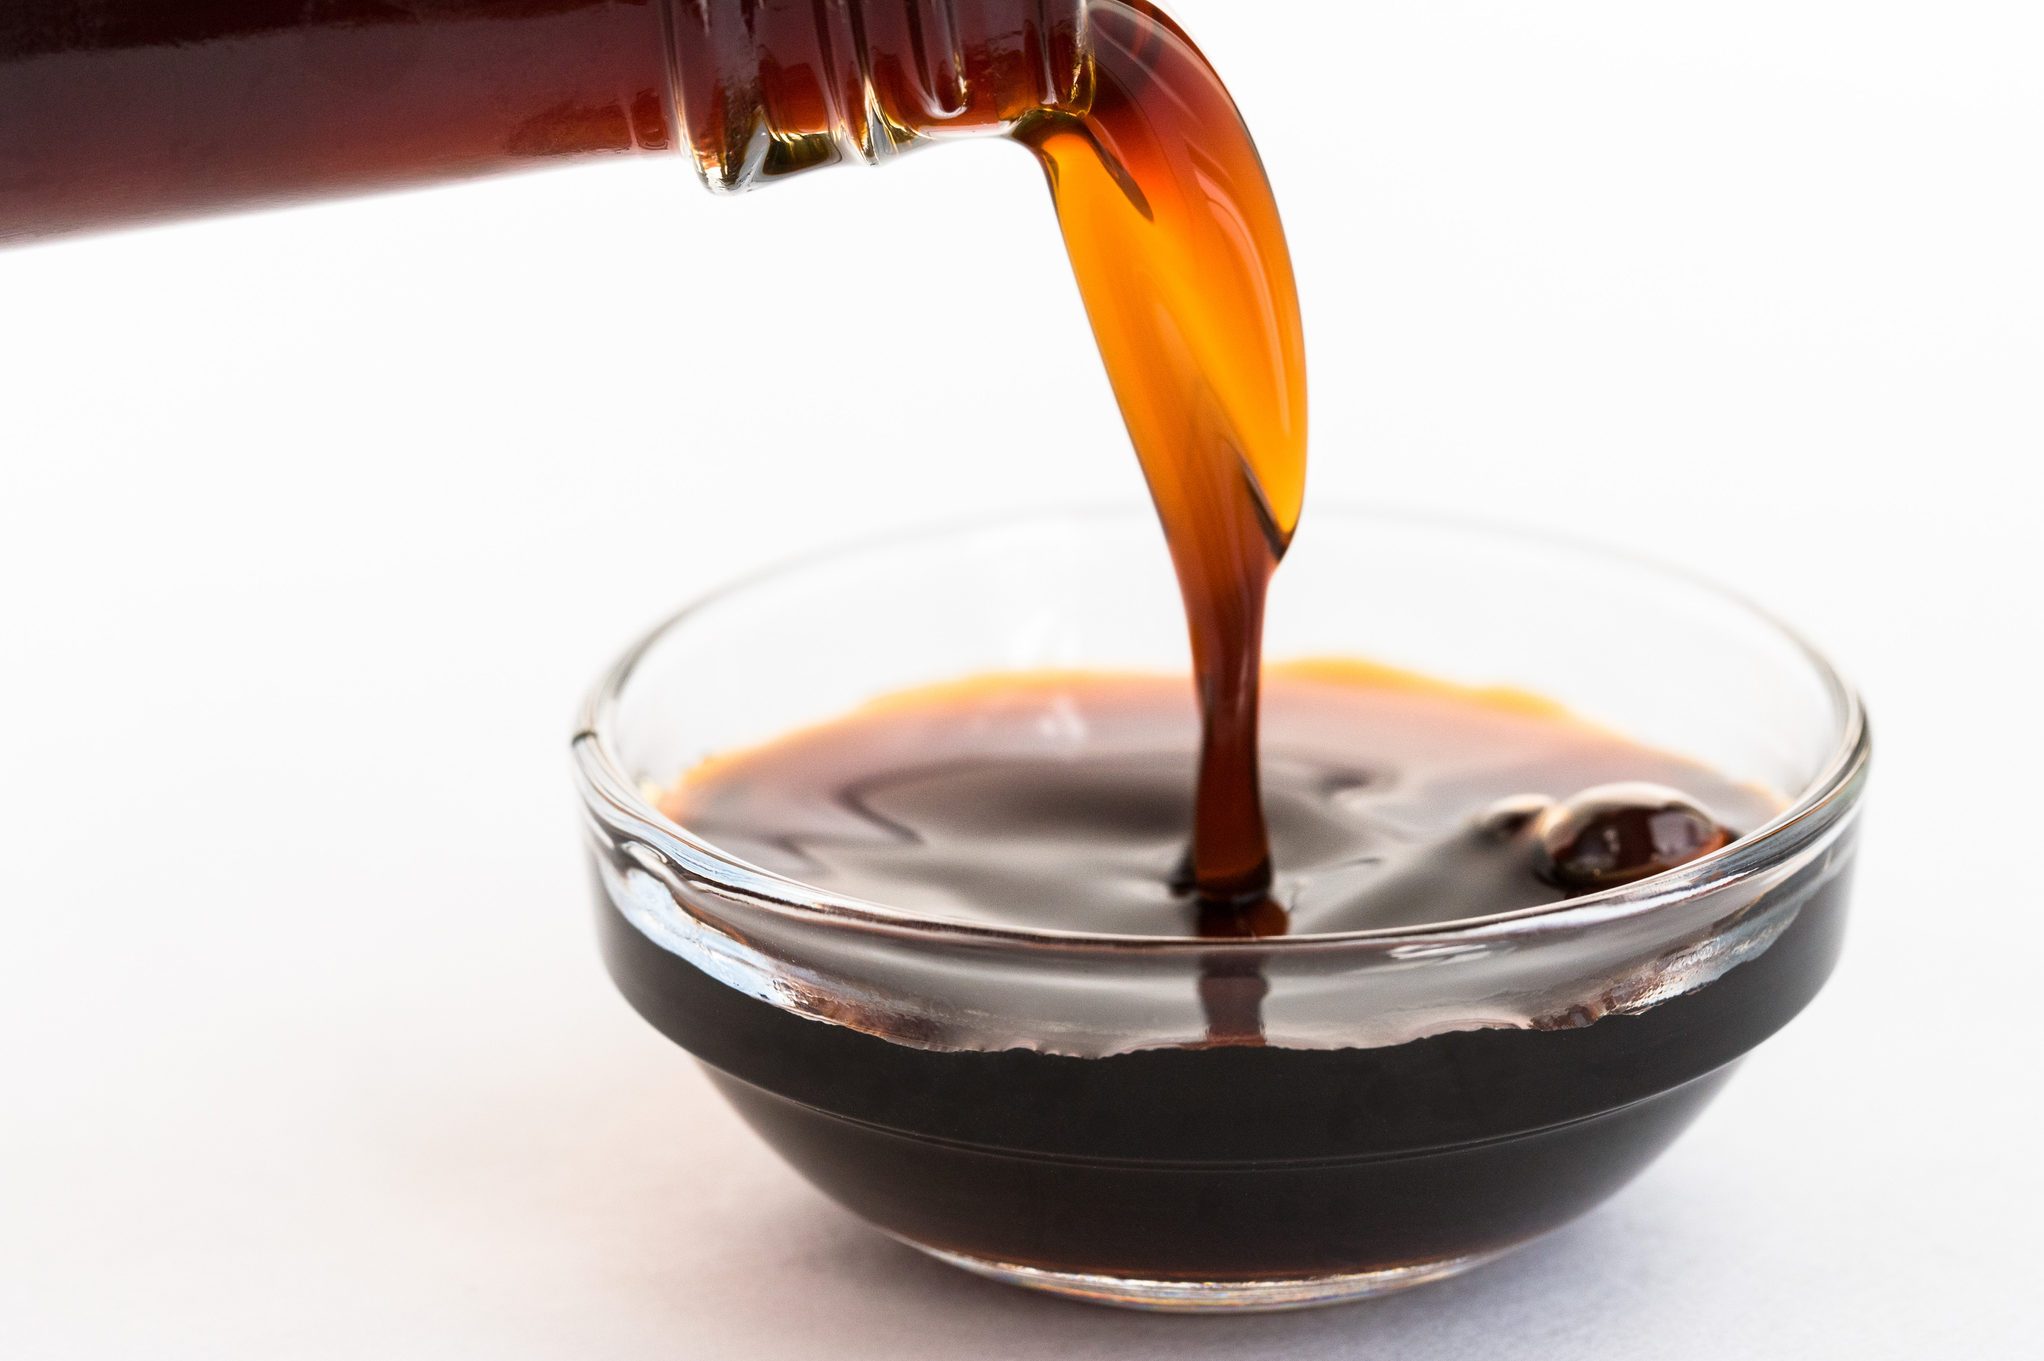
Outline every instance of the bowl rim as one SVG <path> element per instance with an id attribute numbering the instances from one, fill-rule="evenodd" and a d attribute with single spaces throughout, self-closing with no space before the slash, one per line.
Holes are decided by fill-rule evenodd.
<path id="1" fill-rule="evenodd" d="M 698 615 L 761 587 L 872 553 L 1015 530 L 1154 517 L 1124 506 L 1040 509 L 937 521 L 811 549 L 743 574 L 697 597 L 643 633 L 600 677 L 583 704 L 570 746 L 579 789 L 589 816 L 622 829 L 654 847 L 687 878 L 713 886 L 724 898 L 822 927 L 958 946 L 1168 954 L 1291 953 L 1349 946 L 1432 947 L 1568 929 L 1645 914 L 1776 867 L 1855 816 L 1871 757 L 1871 731 L 1863 700 L 1823 653 L 1794 629 L 1744 595 L 1682 567 L 1582 537 L 1485 518 L 1428 511 L 1340 504 L 1315 508 L 1314 521 L 1368 521 L 1557 549 L 1640 570 L 1713 597 L 1773 631 L 1810 667 L 1840 714 L 1839 734 L 1817 773 L 1774 817 L 1723 849 L 1633 883 L 1555 902 L 1436 923 L 1256 938 L 1148 935 L 997 926 L 938 919 L 804 883 L 732 856 L 666 817 L 642 795 L 613 748 L 610 725 L 623 690 L 649 651 Z"/>

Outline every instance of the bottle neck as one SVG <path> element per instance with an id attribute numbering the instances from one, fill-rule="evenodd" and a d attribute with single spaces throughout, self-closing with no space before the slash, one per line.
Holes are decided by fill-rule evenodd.
<path id="1" fill-rule="evenodd" d="M 1086 85 L 1084 0 L 669 0 L 668 13 L 680 121 L 700 173 L 713 191 L 736 192 L 802 170 L 848 161 L 879 163 L 927 139 L 1004 133 L 1030 111 L 1077 106 Z"/>

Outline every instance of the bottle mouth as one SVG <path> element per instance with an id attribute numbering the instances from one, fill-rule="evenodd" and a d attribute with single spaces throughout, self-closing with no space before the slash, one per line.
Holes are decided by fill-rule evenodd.
<path id="1" fill-rule="evenodd" d="M 1085 0 L 851 0 L 813 5 L 702 4 L 674 0 L 665 7 L 676 117 L 702 181 L 714 192 L 736 194 L 809 169 L 849 162 L 880 164 L 927 139 L 1004 134 L 1031 111 L 1078 106 L 1087 86 Z"/>
<path id="2" fill-rule="evenodd" d="M 1119 511 L 1002 517 L 968 526 L 948 525 L 798 557 L 706 594 L 651 631 L 624 655 L 588 696 L 573 743 L 575 771 L 587 814 L 612 833 L 655 851 L 673 874 L 743 906 L 824 929 L 981 948 L 1219 956 L 1238 954 L 1265 960 L 1358 945 L 1389 951 L 1450 949 L 1628 920 L 1776 869 L 1847 825 L 1855 817 L 1871 755 L 1871 733 L 1860 697 L 1820 652 L 1792 629 L 1741 597 L 1678 569 L 1560 537 L 1452 517 L 1321 509 L 1314 521 L 1369 533 L 1372 525 L 1423 533 L 1436 531 L 1506 545 L 1564 552 L 1677 589 L 1702 594 L 1785 646 L 1824 694 L 1832 716 L 1826 756 L 1772 819 L 1717 851 L 1637 882 L 1556 902 L 1414 925 L 1325 933 L 1237 939 L 988 926 L 926 916 L 800 882 L 735 857 L 665 817 L 632 776 L 618 748 L 616 725 L 621 698 L 649 652 L 706 612 L 743 603 L 750 594 L 880 552 L 935 549 L 986 534 L 1080 525 L 1088 532 L 1145 519 L 1144 513 Z"/>

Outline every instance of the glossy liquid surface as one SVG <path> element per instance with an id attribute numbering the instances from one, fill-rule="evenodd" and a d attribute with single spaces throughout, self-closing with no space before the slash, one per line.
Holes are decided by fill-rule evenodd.
<path id="1" fill-rule="evenodd" d="M 720 849 L 801 882 L 938 919 L 1093 933 L 1186 936 L 1212 932 L 1183 869 L 1199 734 L 1182 680 L 1134 675 L 1023 673 L 983 678 L 883 700 L 842 720 L 707 763 L 667 794 L 663 811 Z M 1261 771 L 1278 873 L 1270 894 L 1285 912 L 1249 919 L 1246 934 L 1323 933 L 1446 922 L 1559 901 L 1572 892 L 1542 877 L 1537 842 L 1511 817 L 1485 819 L 1485 810 L 1524 795 L 1561 803 L 1588 789 L 1639 780 L 1675 788 L 1731 828 L 1756 828 L 1779 807 L 1773 798 L 1701 766 L 1597 729 L 1534 697 L 1508 691 L 1473 691 L 1359 663 L 1327 662 L 1273 668 L 1265 697 Z"/>

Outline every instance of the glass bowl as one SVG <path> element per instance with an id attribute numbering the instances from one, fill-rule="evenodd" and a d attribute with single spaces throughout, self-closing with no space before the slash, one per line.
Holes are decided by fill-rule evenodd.
<path id="1" fill-rule="evenodd" d="M 1101 1302 L 1180 1310 L 1286 1308 L 1354 1298 L 1456 1274 L 1562 1225 L 1621 1187 L 1679 1134 L 1747 1052 L 1800 1011 L 1830 974 L 1840 942 L 1870 740 L 1859 700 L 1812 648 L 1741 600 L 1664 568 L 1553 538 L 1452 521 L 1314 509 L 1276 582 L 1265 646 L 1269 659 L 1355 656 L 1464 684 L 1529 689 L 1608 729 L 1777 793 L 1781 813 L 1724 849 L 1626 887 L 1515 911 L 1444 901 L 1430 925 L 1242 941 L 999 928 L 830 893 L 745 862 L 661 816 L 657 796 L 698 763 L 839 716 L 880 695 L 993 671 L 1190 671 L 1176 589 L 1154 520 L 1141 512 L 1055 515 L 895 538 L 776 569 L 699 601 L 633 646 L 592 695 L 573 743 L 608 969 L 631 1005 L 699 1060 L 742 1116 L 812 1183 L 885 1232 L 942 1259 L 999 1279 Z M 1264 979 L 1262 1045 L 1208 1046 L 1199 979 L 1232 970 Z"/>

